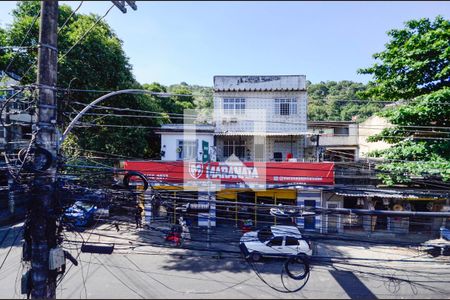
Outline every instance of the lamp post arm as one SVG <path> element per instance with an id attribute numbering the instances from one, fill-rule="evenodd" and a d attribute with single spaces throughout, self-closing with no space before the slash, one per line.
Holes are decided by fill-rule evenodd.
<path id="1" fill-rule="evenodd" d="M 73 120 L 71 121 L 62 135 L 59 141 L 60 146 L 64 141 L 65 139 L 79 119 L 89 110 L 94 106 L 99 103 L 113 96 L 115 96 L 121 94 L 151 94 L 149 95 L 156 94 L 153 92 L 148 90 L 132 89 L 125 89 L 127 90 L 122 90 L 111 92 L 98 98 L 93 101 L 77 114 Z"/>

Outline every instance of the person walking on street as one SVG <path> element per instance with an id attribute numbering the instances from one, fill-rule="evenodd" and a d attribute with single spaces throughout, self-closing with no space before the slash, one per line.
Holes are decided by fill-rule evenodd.
<path id="1" fill-rule="evenodd" d="M 136 210 L 135 215 L 136 228 L 142 228 L 142 214 L 143 210 L 141 206 L 137 206 Z"/>

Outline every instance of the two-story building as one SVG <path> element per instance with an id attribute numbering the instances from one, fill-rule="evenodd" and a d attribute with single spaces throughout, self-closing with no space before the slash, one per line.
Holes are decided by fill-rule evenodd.
<path id="1" fill-rule="evenodd" d="M 243 161 L 297 161 L 303 161 L 307 127 L 306 121 L 307 109 L 306 77 L 302 75 L 293 75 L 289 76 L 214 76 L 214 115 L 217 157 L 218 161 L 225 161 L 233 154 Z"/>
<path id="2" fill-rule="evenodd" d="M 269 208 L 262 205 L 284 205 L 314 207 L 322 205 L 322 188 L 334 185 L 333 163 L 320 163 L 304 162 L 304 150 L 308 133 L 306 120 L 307 104 L 306 79 L 304 75 L 275 76 L 214 76 L 214 108 L 210 125 L 191 124 L 175 125 L 165 125 L 157 132 L 161 134 L 161 161 L 140 162 L 128 161 L 122 162 L 125 169 L 142 171 L 153 183 L 154 188 L 165 192 L 170 191 L 170 195 L 183 195 L 204 204 L 207 199 L 214 204 L 208 214 L 190 215 L 199 226 L 215 225 L 217 221 L 221 223 L 231 222 L 237 225 L 250 218 L 256 226 L 294 222 L 306 230 L 322 230 L 321 216 L 290 218 L 282 218 L 271 215 Z M 175 221 L 177 213 L 174 209 L 171 219 Z M 176 199 L 178 204 L 182 203 L 182 199 Z M 206 150 L 209 155 L 205 158 Z"/>

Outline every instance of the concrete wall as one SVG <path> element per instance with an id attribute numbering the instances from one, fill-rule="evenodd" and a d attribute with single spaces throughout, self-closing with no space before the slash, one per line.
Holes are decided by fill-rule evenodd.
<path id="1" fill-rule="evenodd" d="M 306 91 L 296 91 L 250 92 L 236 92 L 215 92 L 214 97 L 214 121 L 216 125 L 216 132 L 253 132 L 257 131 L 266 132 L 291 132 L 293 133 L 306 132 L 307 100 L 307 96 Z M 246 98 L 245 109 L 245 115 L 240 115 L 230 116 L 225 114 L 223 108 L 223 98 Z M 275 113 L 275 98 L 297 98 L 297 114 L 288 116 L 284 115 L 279 115 Z"/>
<path id="2" fill-rule="evenodd" d="M 358 139 L 359 151 L 359 158 L 366 158 L 368 152 L 376 150 L 388 149 L 391 145 L 385 142 L 378 142 L 372 143 L 367 141 L 367 138 L 372 135 L 376 134 L 380 132 L 385 128 L 392 126 L 386 119 L 378 116 L 372 116 L 363 122 L 359 124 L 359 135 Z"/>

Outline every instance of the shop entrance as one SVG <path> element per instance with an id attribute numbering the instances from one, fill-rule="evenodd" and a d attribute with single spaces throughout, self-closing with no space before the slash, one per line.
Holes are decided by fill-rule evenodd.
<path id="1" fill-rule="evenodd" d="M 430 232 L 432 231 L 432 227 L 433 219 L 428 217 L 411 217 L 410 220 L 410 224 L 409 228 L 410 232 Z M 412 211 L 418 211 L 423 212 L 432 211 L 433 206 L 433 202 L 429 201 L 422 201 L 416 200 L 418 201 L 410 201 Z"/>
<path id="2" fill-rule="evenodd" d="M 380 215 L 378 216 L 372 216 L 372 221 L 374 225 L 373 230 L 387 230 L 387 225 L 388 221 L 387 220 L 387 216 Z M 383 204 L 383 199 L 377 199 L 375 200 L 374 201 L 374 209 L 377 210 L 389 210 L 389 206 L 385 204 Z"/>
<path id="3" fill-rule="evenodd" d="M 327 232 L 330 233 L 338 233 L 339 229 L 340 217 L 338 214 L 329 214 L 326 216 L 327 220 Z M 328 202 L 327 205 L 327 207 L 332 209 L 335 208 L 339 208 L 339 203 L 337 202 Z"/>
<path id="4" fill-rule="evenodd" d="M 349 231 L 347 230 L 358 231 L 362 231 L 364 230 L 363 225 L 363 220 L 362 215 L 351 214 L 349 215 L 344 215 L 342 220 L 343 222 L 343 226 L 344 230 Z M 344 197 L 344 208 L 348 208 L 352 209 L 363 208 L 363 200 L 355 197 Z"/>
<path id="5" fill-rule="evenodd" d="M 189 203 L 195 203 L 198 199 L 198 193 L 193 191 L 186 192 L 182 191 L 167 192 L 167 198 L 172 199 L 172 203 L 167 209 L 167 216 L 170 223 L 177 224 L 180 216 L 181 218 L 181 215 L 186 222 L 188 226 L 195 226 L 198 222 L 198 212 L 190 212 L 182 213 L 176 210 L 176 208 L 184 206 Z"/>
<path id="6" fill-rule="evenodd" d="M 269 226 L 274 224 L 274 218 L 275 217 L 270 214 L 270 207 L 260 206 L 261 204 L 270 205 L 274 205 L 274 199 L 271 197 L 263 197 L 259 196 L 258 198 L 257 196 L 257 202 L 259 206 L 256 207 L 256 222 L 258 226 L 258 227 L 265 226 Z"/>
<path id="7" fill-rule="evenodd" d="M 255 221 L 255 192 L 239 192 L 237 195 L 237 201 L 250 204 L 254 204 L 252 205 L 247 205 L 239 204 L 238 207 L 238 215 L 237 213 L 238 222 L 241 223 L 245 221 L 246 220 L 252 220 L 253 224 Z"/>
<path id="8" fill-rule="evenodd" d="M 308 217 L 304 217 L 304 229 L 307 230 L 314 230 L 315 228 L 315 216 L 306 216 Z M 314 200 L 304 200 L 305 209 L 306 208 L 315 208 L 316 204 L 316 201 Z"/>

